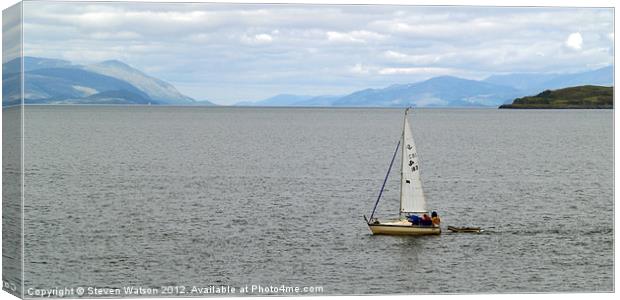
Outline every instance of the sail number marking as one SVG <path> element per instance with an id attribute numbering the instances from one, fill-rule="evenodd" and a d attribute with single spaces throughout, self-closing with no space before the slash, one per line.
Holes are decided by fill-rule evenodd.
<path id="1" fill-rule="evenodd" d="M 418 171 L 419 167 L 417 163 L 414 159 L 416 157 L 416 153 L 415 152 L 413 153 L 408 154 L 409 162 L 409 166 L 412 172 Z M 414 148 L 409 144 L 408 143 L 407 148 L 408 150 L 412 150 Z"/>

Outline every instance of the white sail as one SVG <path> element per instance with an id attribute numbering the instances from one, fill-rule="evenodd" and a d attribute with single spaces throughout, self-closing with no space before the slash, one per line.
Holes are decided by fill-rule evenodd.
<path id="1" fill-rule="evenodd" d="M 427 212 L 424 194 L 420 177 L 419 161 L 412 133 L 407 118 L 407 113 L 405 113 L 405 117 L 403 133 L 402 152 L 401 181 L 401 202 L 400 209 L 401 213 L 425 213 Z"/>

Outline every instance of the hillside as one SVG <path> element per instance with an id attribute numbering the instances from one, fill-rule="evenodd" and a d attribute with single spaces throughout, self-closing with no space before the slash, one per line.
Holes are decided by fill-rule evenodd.
<path id="1" fill-rule="evenodd" d="M 214 105 L 206 100 L 198 102 L 191 98 L 180 93 L 173 85 L 151 76 L 122 62 L 114 60 L 90 65 L 80 65 L 63 60 L 35 57 L 24 57 L 24 100 L 26 104 L 137 104 L 192 105 Z M 21 103 L 19 86 L 20 74 L 20 60 L 16 59 L 3 64 L 3 106 Z"/>
<path id="2" fill-rule="evenodd" d="M 381 89 L 368 89 L 356 92 L 336 100 L 333 104 L 335 106 L 388 106 L 403 107 L 407 106 L 426 107 L 457 106 L 463 107 L 474 106 L 493 106 L 501 104 L 519 95 L 516 89 L 506 86 L 449 76 L 439 76 L 418 83 L 399 85 L 394 85 Z"/>
<path id="3" fill-rule="evenodd" d="M 416 83 L 406 84 L 397 84 L 382 88 L 360 90 L 344 96 L 331 95 L 315 96 L 307 96 L 287 94 L 282 94 L 262 100 L 253 102 L 238 102 L 237 106 L 326 106 L 349 107 L 404 107 L 408 106 L 425 107 L 473 107 L 496 106 L 512 99 L 520 95 L 517 90 L 511 87 L 480 81 L 465 79 L 452 76 L 440 76 Z"/>
<path id="4" fill-rule="evenodd" d="M 504 104 L 498 108 L 545 109 L 609 109 L 613 108 L 613 87 L 586 85 L 555 90 L 547 90 L 535 96 L 524 97 L 515 99 L 512 104 Z"/>
<path id="5" fill-rule="evenodd" d="M 109 60 L 102 62 L 86 66 L 86 69 L 97 73 L 123 80 L 129 83 L 145 93 L 155 102 L 173 104 L 191 104 L 195 101 L 191 98 L 181 94 L 175 87 L 168 83 L 156 78 L 150 76 L 124 63 L 117 60 Z"/>
<path id="6" fill-rule="evenodd" d="M 544 90 L 565 88 L 573 86 L 588 85 L 609 86 L 613 84 L 613 66 L 608 66 L 603 68 L 575 73 L 518 73 L 494 75 L 482 80 L 467 79 L 451 76 L 439 76 L 422 81 L 405 84 L 396 84 L 382 88 L 371 88 L 355 91 L 347 95 L 337 96 L 312 96 L 288 94 L 282 94 L 262 100 L 240 102 L 235 105 L 242 106 L 317 106 L 366 107 L 403 107 L 407 106 L 424 107 L 496 107 L 502 104 L 509 103 L 516 98 L 534 94 Z"/>

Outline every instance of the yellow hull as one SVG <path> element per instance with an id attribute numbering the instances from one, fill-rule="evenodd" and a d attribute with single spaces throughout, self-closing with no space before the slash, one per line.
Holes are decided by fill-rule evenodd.
<path id="1" fill-rule="evenodd" d="M 424 226 L 412 226 L 408 221 L 402 220 L 398 220 L 400 221 L 384 222 L 369 224 L 368 225 L 371 231 L 375 235 L 414 235 L 412 236 L 421 235 L 437 235 L 441 234 L 441 228 L 437 226 L 430 227 Z"/>

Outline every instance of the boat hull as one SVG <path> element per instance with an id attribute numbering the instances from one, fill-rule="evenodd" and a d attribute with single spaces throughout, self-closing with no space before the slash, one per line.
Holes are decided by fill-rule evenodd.
<path id="1" fill-rule="evenodd" d="M 395 223 L 378 223 L 368 224 L 371 231 L 374 235 L 410 235 L 414 236 L 425 235 L 437 235 L 441 234 L 441 227 L 421 226 L 413 226 L 409 223 L 401 222 L 397 222 Z"/>

